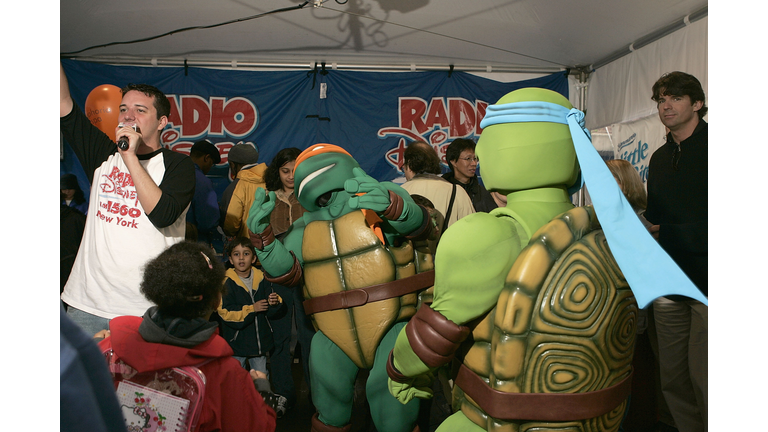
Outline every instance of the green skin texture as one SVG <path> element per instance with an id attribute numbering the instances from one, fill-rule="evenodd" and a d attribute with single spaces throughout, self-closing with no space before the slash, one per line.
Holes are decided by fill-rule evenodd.
<path id="1" fill-rule="evenodd" d="M 300 220 L 294 222 L 283 241 L 275 241 L 256 253 L 264 268 L 271 275 L 279 276 L 288 272 L 294 263 L 291 251 L 302 265 L 301 252 L 304 228 L 312 221 L 331 220 L 360 209 L 370 209 L 380 215 L 390 204 L 389 195 L 390 189 L 403 198 L 405 207 L 399 220 L 383 220 L 381 228 L 387 242 L 391 244 L 420 227 L 423 221 L 422 210 L 404 189 L 391 182 L 379 182 L 366 174 L 352 157 L 336 152 L 313 155 L 302 162 L 295 169 L 294 178 L 298 200 L 307 211 Z M 319 420 L 330 426 L 341 427 L 349 423 L 352 413 L 355 382 L 359 369 L 321 330 L 312 339 L 310 354 L 310 380 L 314 404 L 319 414 Z M 374 423 L 379 431 L 411 432 L 418 415 L 419 402 L 414 400 L 404 405 L 387 392 L 386 361 L 398 335 L 406 323 L 402 322 L 394 325 L 384 336 L 375 354 L 375 359 L 366 384 L 366 393 Z M 261 188 L 256 192 L 247 223 L 251 232 L 260 233 L 267 227 L 276 198 L 273 191 L 267 195 Z M 326 206 L 317 205 L 317 197 L 333 190 Z M 324 169 L 322 173 L 307 181 L 307 177 Z"/>
<path id="2" fill-rule="evenodd" d="M 435 277 L 434 300 L 431 307 L 456 324 L 462 325 L 482 316 L 495 306 L 507 275 L 518 255 L 536 230 L 558 215 L 573 208 L 567 189 L 577 180 L 578 164 L 567 125 L 538 122 L 497 124 L 486 127 L 478 140 L 476 151 L 482 165 L 483 180 L 487 189 L 504 193 L 507 197 L 507 207 L 496 209 L 489 213 L 476 213 L 461 219 L 442 235 L 435 258 Z M 394 350 L 394 365 L 404 375 L 412 379 L 404 385 L 390 380 L 388 386 L 391 394 L 404 404 L 415 398 L 428 398 L 432 396 L 429 378 L 435 371 L 424 364 L 414 352 L 404 329 L 398 336 Z M 505 95 L 496 104 L 526 101 L 546 101 L 572 108 L 571 104 L 559 94 L 543 89 L 521 89 Z M 453 414 L 441 424 L 438 431 L 483 431 L 460 411 Z"/>

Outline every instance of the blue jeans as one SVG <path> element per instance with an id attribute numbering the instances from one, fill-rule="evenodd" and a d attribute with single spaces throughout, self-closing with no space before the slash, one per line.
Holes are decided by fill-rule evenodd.
<path id="1" fill-rule="evenodd" d="M 81 328 L 90 336 L 92 336 L 102 330 L 109 330 L 109 323 L 110 319 L 100 317 L 83 311 L 68 305 L 67 310 L 67 315 Z"/>
<path id="2" fill-rule="evenodd" d="M 266 374 L 269 379 L 269 373 L 267 369 L 267 357 L 263 356 L 247 357 L 233 356 L 245 369 L 249 369 L 246 365 L 246 362 L 250 368 L 250 369 L 263 372 Z"/>

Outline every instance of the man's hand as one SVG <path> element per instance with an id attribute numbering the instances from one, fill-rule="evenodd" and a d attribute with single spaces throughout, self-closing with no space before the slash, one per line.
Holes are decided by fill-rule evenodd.
<path id="1" fill-rule="evenodd" d="M 274 191 L 267 193 L 263 188 L 259 187 L 256 191 L 254 196 L 254 200 L 249 210 L 249 215 L 246 222 L 248 229 L 253 233 L 257 234 L 261 233 L 266 229 L 270 222 L 270 216 L 275 207 L 276 197 Z"/>
<path id="2" fill-rule="evenodd" d="M 349 204 L 352 209 L 368 209 L 380 213 L 384 212 L 390 204 L 389 191 L 385 188 L 376 180 L 365 173 L 361 168 L 355 167 L 353 171 L 354 178 L 346 180 L 344 186 L 347 193 L 354 194 L 364 194 L 359 196 L 354 196 L 349 199 Z"/>
<path id="3" fill-rule="evenodd" d="M 68 81 L 62 65 L 60 64 L 60 117 L 63 117 L 70 113 L 73 108 L 74 103 L 69 90 Z"/>
<path id="4" fill-rule="evenodd" d="M 130 153 L 135 155 L 142 141 L 142 136 L 140 131 L 136 129 L 131 125 L 124 125 L 121 123 L 116 127 L 115 138 L 115 142 L 117 142 L 122 138 L 126 139 L 130 146 L 125 150 L 118 148 L 121 154 L 125 155 Z"/>

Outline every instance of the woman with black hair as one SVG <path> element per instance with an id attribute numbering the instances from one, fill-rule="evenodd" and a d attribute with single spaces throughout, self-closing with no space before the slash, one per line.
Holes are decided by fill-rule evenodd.
<path id="1" fill-rule="evenodd" d="M 140 287 L 141 293 L 156 306 L 149 307 L 143 317 L 123 316 L 110 320 L 110 335 L 99 344 L 102 351 L 111 348 L 116 356 L 139 372 L 152 371 L 171 367 L 196 366 L 206 377 L 205 394 L 197 430 L 201 432 L 222 430 L 247 432 L 260 431 L 275 431 L 276 415 L 273 409 L 267 406 L 257 390 L 251 377 L 232 356 L 233 352 L 228 343 L 218 335 L 218 324 L 209 320 L 210 315 L 219 306 L 224 288 L 224 266 L 205 245 L 192 242 L 181 242 L 170 247 L 147 263 Z"/>
<path id="2" fill-rule="evenodd" d="M 315 331 L 309 319 L 305 314 L 302 303 L 304 299 L 300 287 L 291 288 L 273 284 L 274 289 L 283 299 L 286 305 L 286 313 L 271 320 L 275 346 L 274 351 L 271 355 L 273 391 L 287 399 L 286 409 L 290 409 L 297 401 L 296 389 L 291 369 L 292 355 L 290 350 L 292 327 L 294 316 L 297 330 L 297 345 L 300 349 L 305 382 L 309 390 L 310 385 L 309 374 L 309 359 L 310 343 Z M 270 216 L 270 223 L 276 238 L 281 239 L 285 236 L 294 222 L 302 217 L 306 211 L 295 197 L 293 174 L 295 160 L 301 152 L 298 148 L 293 147 L 280 150 L 269 165 L 265 173 L 265 181 L 268 190 L 275 192 L 275 207 Z"/>

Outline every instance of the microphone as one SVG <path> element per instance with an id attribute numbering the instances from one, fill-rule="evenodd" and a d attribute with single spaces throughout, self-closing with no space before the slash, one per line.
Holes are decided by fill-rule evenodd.
<path id="1" fill-rule="evenodd" d="M 129 144 L 128 139 L 124 136 L 123 136 L 118 139 L 117 145 L 120 150 L 125 151 L 129 148 Z M 128 127 L 132 127 L 136 132 L 137 128 L 135 124 Z M 125 125 L 121 123 L 117 126 L 121 128 L 125 126 Z"/>
<path id="2" fill-rule="evenodd" d="M 129 144 L 127 139 L 125 137 L 121 137 L 118 141 L 117 145 L 120 150 L 124 151 L 128 149 L 129 148 Z"/>

